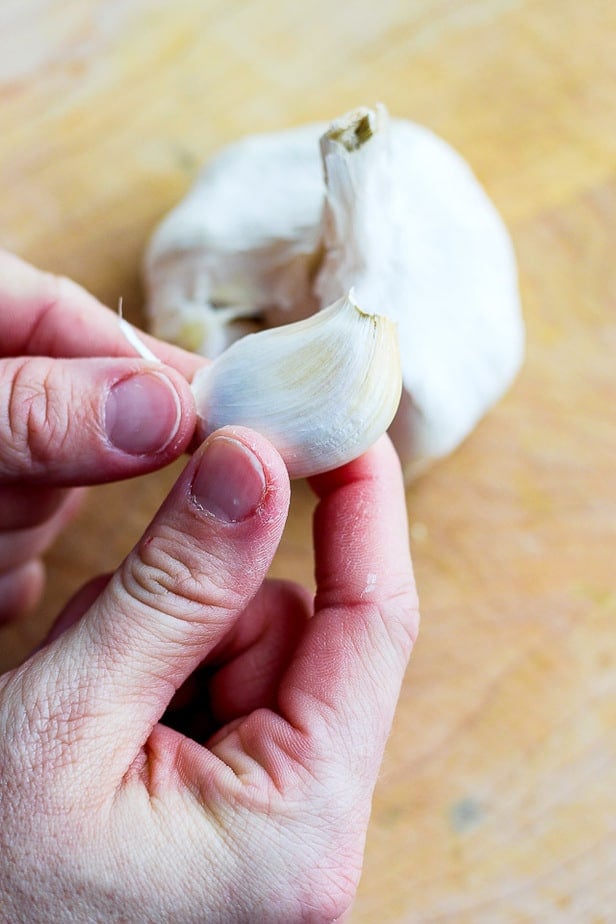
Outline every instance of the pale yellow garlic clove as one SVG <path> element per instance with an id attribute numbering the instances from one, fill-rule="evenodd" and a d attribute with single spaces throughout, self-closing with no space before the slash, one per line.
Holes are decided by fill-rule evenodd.
<path id="1" fill-rule="evenodd" d="M 213 362 L 197 372 L 192 386 L 201 423 L 200 433 L 202 437 L 225 425 L 242 425 L 255 429 L 269 439 L 282 455 L 291 477 L 305 477 L 335 468 L 356 458 L 369 448 L 391 423 L 399 403 L 402 387 L 396 324 L 383 315 L 364 312 L 351 294 L 307 319 L 247 336 L 234 343 Z"/>

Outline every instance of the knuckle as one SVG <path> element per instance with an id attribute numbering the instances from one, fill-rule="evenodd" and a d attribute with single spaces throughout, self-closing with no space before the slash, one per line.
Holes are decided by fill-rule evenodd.
<path id="1" fill-rule="evenodd" d="M 387 596 L 358 600 L 349 606 L 349 619 L 354 622 L 360 621 L 367 631 L 366 638 L 371 639 L 371 646 L 388 653 L 392 652 L 403 660 L 408 658 L 417 638 L 420 618 L 416 594 L 411 587 L 404 585 L 388 591 Z"/>
<path id="2" fill-rule="evenodd" d="M 64 392 L 55 380 L 49 361 L 28 358 L 23 360 L 16 360 L 8 364 L 8 381 L 2 391 L 4 398 L 4 415 L 7 427 L 8 442 L 3 440 L 3 454 L 10 469 L 19 474 L 25 470 L 34 475 L 44 472 L 50 463 L 63 448 L 68 436 L 69 424 L 68 408 L 71 400 L 59 400 L 57 395 Z M 68 395 L 70 399 L 70 385 Z"/>
<path id="3" fill-rule="evenodd" d="M 226 564 L 210 550 L 206 551 L 197 547 L 193 537 L 172 526 L 159 527 L 158 534 L 144 537 L 125 562 L 120 574 L 124 589 L 131 598 L 163 614 L 182 620 L 194 620 L 206 607 L 210 613 L 207 620 L 211 620 L 212 611 L 224 613 L 236 605 L 239 595 L 230 584 Z"/>
<path id="4" fill-rule="evenodd" d="M 365 620 L 383 634 L 388 648 L 404 659 L 408 658 L 418 636 L 420 618 L 417 595 L 413 583 L 402 576 L 398 583 L 392 576 L 387 593 L 381 597 L 376 596 L 370 601 L 365 599 L 356 604 L 357 609 L 363 611 Z"/>
<path id="5" fill-rule="evenodd" d="M 392 592 L 383 607 L 387 614 L 383 619 L 389 632 L 392 643 L 395 647 L 407 655 L 413 647 L 417 639 L 419 630 L 420 620 L 419 604 L 415 588 L 403 582 L 400 587 Z"/>

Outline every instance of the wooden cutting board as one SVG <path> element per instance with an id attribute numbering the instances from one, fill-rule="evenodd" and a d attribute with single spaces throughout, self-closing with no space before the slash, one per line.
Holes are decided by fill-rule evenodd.
<path id="1" fill-rule="evenodd" d="M 409 525 L 423 610 L 422 634 L 408 675 L 377 791 L 362 883 L 353 919 L 356 924 L 502 924 L 616 921 L 616 468 L 616 246 L 616 4 L 600 0 L 350 0 L 346 3 L 192 0 L 7 0 L 0 10 L 0 243 L 39 265 L 72 276 L 113 307 L 121 294 L 130 319 L 141 322 L 140 256 L 153 225 L 185 192 L 200 164 L 224 143 L 245 134 L 334 116 L 355 105 L 383 100 L 393 113 L 424 123 L 450 141 L 469 160 L 509 224 L 517 248 L 528 333 L 527 363 L 515 386 L 460 449 L 408 491 Z M 25 655 L 73 589 L 93 573 L 114 567 L 134 542 L 176 475 L 179 466 L 154 476 L 93 491 L 74 526 L 48 555 L 49 585 L 44 605 L 32 620 L 0 632 L 0 669 L 7 669 Z M 310 494 L 298 484 L 286 535 L 274 566 L 275 573 L 311 582 Z"/>

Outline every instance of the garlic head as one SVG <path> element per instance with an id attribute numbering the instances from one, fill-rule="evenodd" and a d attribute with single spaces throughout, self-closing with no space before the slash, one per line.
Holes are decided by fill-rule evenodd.
<path id="1" fill-rule="evenodd" d="M 524 330 L 513 245 L 499 214 L 462 156 L 430 131 L 405 119 L 390 118 L 384 106 L 357 108 L 331 123 L 248 137 L 227 147 L 206 167 L 184 200 L 165 218 L 152 237 L 144 262 L 150 325 L 155 334 L 212 357 L 250 329 L 286 324 L 323 310 L 352 287 L 363 310 L 386 313 L 397 324 L 403 383 L 401 404 L 389 431 L 409 481 L 436 459 L 453 452 L 510 386 L 524 359 Z"/>
<path id="2" fill-rule="evenodd" d="M 225 425 L 243 425 L 255 429 L 271 441 L 281 454 L 292 478 L 305 477 L 335 468 L 357 457 L 369 448 L 391 423 L 400 399 L 402 383 L 395 323 L 383 315 L 364 312 L 350 294 L 306 319 L 245 336 L 235 342 L 209 365 L 198 371 L 192 385 L 200 421 L 201 438 Z"/>

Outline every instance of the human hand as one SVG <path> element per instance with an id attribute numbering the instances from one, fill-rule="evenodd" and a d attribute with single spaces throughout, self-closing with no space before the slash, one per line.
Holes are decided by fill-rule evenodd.
<path id="1" fill-rule="evenodd" d="M 283 462 L 270 444 L 252 431 L 230 427 L 214 435 L 197 451 L 137 546 L 102 590 L 91 584 L 70 604 L 48 643 L 20 667 L 0 678 L 0 907 L 11 924 L 85 921 L 132 924 L 166 922 L 326 922 L 341 917 L 351 905 L 359 877 L 371 797 L 418 619 L 408 545 L 404 495 L 398 460 L 386 437 L 357 462 L 311 480 L 319 499 L 314 524 L 317 593 L 313 605 L 306 591 L 290 583 L 264 580 L 287 516 L 289 485 Z M 208 741 L 194 740 L 160 722 L 173 696 L 197 670 L 192 714 L 199 710 L 213 722 Z"/>
<path id="2" fill-rule="evenodd" d="M 0 251 L 0 623 L 31 607 L 39 597 L 45 572 L 39 557 L 74 512 L 80 497 L 69 486 L 99 483 L 141 474 L 165 465 L 182 453 L 193 434 L 195 423 L 194 403 L 186 380 L 194 371 L 200 360 L 180 350 L 146 337 L 165 366 L 137 359 L 120 330 L 116 316 L 73 282 L 40 272 L 6 252 Z"/>

